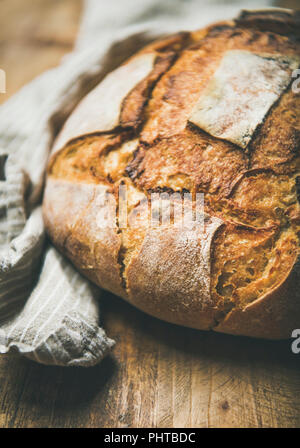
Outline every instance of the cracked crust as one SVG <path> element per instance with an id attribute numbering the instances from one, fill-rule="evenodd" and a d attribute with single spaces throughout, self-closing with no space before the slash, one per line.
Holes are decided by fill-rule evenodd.
<path id="1" fill-rule="evenodd" d="M 67 121 L 55 143 L 49 165 L 43 208 L 46 227 L 53 242 L 75 265 L 81 272 L 98 285 L 124 298 L 137 307 L 161 319 L 190 327 L 248 336 L 278 339 L 290 337 L 292 330 L 300 324 L 299 259 L 300 210 L 299 199 L 300 157 L 300 95 L 293 92 L 287 80 L 300 56 L 299 14 L 286 10 L 243 11 L 235 21 L 220 23 L 192 33 L 181 33 L 150 44 L 105 78 L 79 105 Z M 204 225 L 196 221 L 183 228 L 177 227 L 176 208 L 187 193 L 204 193 L 205 217 Z M 259 101 L 256 97 L 255 76 L 231 81 L 230 58 L 242 54 L 250 69 L 262 73 L 264 78 L 259 87 Z M 156 228 L 150 225 L 149 198 L 154 211 L 166 207 L 167 202 L 158 203 L 156 192 L 175 196 L 170 222 L 163 222 Z M 120 186 L 126 186 L 129 227 L 122 227 L 117 193 Z M 238 87 L 240 97 L 247 88 L 247 101 L 238 102 L 237 95 L 230 98 L 223 88 L 224 78 L 227 84 Z M 269 62 L 280 61 L 280 74 L 268 76 Z M 226 67 L 226 76 L 215 75 L 221 66 Z M 228 103 L 227 118 L 219 101 Z M 101 227 L 102 219 L 108 219 L 110 225 Z M 191 216 L 198 208 L 190 203 Z M 259 115 L 253 116 L 256 106 L 261 108 Z M 208 104 L 211 114 L 202 113 Z M 213 97 L 218 88 L 220 99 Z M 240 66 L 239 78 L 245 76 Z M 222 133 L 227 125 L 230 132 Z M 248 102 L 252 108 L 246 111 Z"/>

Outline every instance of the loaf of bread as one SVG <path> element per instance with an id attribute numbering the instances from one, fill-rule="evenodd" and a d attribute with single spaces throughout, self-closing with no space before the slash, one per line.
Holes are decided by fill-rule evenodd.
<path id="1" fill-rule="evenodd" d="M 55 142 L 49 162 L 43 206 L 44 219 L 48 233 L 55 246 L 91 281 L 159 319 L 198 329 L 272 339 L 289 338 L 294 328 L 300 328 L 299 255 L 300 215 L 300 95 L 296 77 L 300 62 L 300 16 L 291 10 L 242 11 L 238 19 L 215 24 L 196 32 L 181 32 L 150 44 L 108 75 L 81 101 L 65 124 Z M 183 204 L 189 212 L 183 226 L 176 211 Z M 204 197 L 204 212 L 195 218 L 199 205 L 195 197 Z M 169 209 L 169 220 L 162 219 L 164 207 Z M 120 204 L 120 190 L 127 197 Z M 153 221 L 153 210 L 159 218 Z"/>

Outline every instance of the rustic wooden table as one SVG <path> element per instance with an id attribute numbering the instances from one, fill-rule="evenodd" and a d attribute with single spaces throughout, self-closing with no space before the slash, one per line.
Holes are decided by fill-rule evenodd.
<path id="1" fill-rule="evenodd" d="M 277 342 L 260 341 L 190 330 L 161 322 L 142 313 L 115 297 L 106 293 L 102 312 L 104 326 L 110 336 L 116 339 L 117 343 L 112 356 L 104 360 L 100 365 L 90 369 L 45 367 L 15 356 L 3 356 L 0 360 L 0 427 L 224 427 L 300 427 L 300 355 L 292 354 L 289 341 Z M 7 95 L 0 95 L 0 102 L 4 101 L 24 84 L 43 71 L 58 64 L 63 54 L 71 50 L 77 30 L 81 7 L 81 0 L 0 0 L 0 67 L 7 71 Z M 297 6 L 298 0 L 281 2 L 288 6 L 292 3 Z"/>

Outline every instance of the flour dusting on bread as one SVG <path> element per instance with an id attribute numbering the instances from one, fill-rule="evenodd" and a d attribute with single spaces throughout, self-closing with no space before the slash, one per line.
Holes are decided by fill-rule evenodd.
<path id="1" fill-rule="evenodd" d="M 235 20 L 214 24 L 200 31 L 180 33 L 151 43 L 106 77 L 76 108 L 56 140 L 49 164 L 43 209 L 47 231 L 54 244 L 70 259 L 79 270 L 96 284 L 122 297 L 140 309 L 160 319 L 198 329 L 222 331 L 227 333 L 275 339 L 290 337 L 291 331 L 300 319 L 300 297 L 299 276 L 296 269 L 299 258 L 300 215 L 299 190 L 300 168 L 300 97 L 291 89 L 293 69 L 300 67 L 300 15 L 290 10 L 245 11 Z M 181 203 L 188 197 L 188 225 L 180 225 Z M 204 198 L 203 222 L 192 219 L 199 211 L 195 199 L 199 194 Z M 170 207 L 168 198 L 175 201 Z"/>
<path id="2" fill-rule="evenodd" d="M 247 51 L 233 50 L 225 53 L 219 67 L 210 81 L 206 89 L 200 97 L 189 120 L 213 136 L 227 140 L 245 149 L 251 139 L 256 128 L 260 124 L 271 107 L 291 82 L 292 73 L 299 65 L 300 59 L 295 57 L 288 57 L 263 54 L 255 54 Z"/>

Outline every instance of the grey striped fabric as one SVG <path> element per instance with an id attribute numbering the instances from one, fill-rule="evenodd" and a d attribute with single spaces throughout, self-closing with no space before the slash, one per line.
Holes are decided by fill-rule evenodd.
<path id="1" fill-rule="evenodd" d="M 0 156 L 2 169 L 0 187 L 1 202 L 0 253 L 0 352 L 5 353 L 14 349 L 32 359 L 45 364 L 90 366 L 96 364 L 110 350 L 114 343 L 98 325 L 99 313 L 97 298 L 98 292 L 53 248 L 46 250 L 41 272 L 39 272 L 44 245 L 44 229 L 40 205 L 36 207 L 26 221 L 25 207 L 26 203 L 25 198 L 29 185 L 28 177 L 23 172 L 14 156 L 1 151 Z"/>
<path id="2" fill-rule="evenodd" d="M 235 15 L 241 7 L 260 7 L 266 1 L 232 2 L 234 6 L 228 6 L 221 0 L 208 1 L 190 0 L 143 0 L 100 2 L 96 0 L 87 0 L 78 40 L 73 53 L 65 58 L 60 66 L 44 74 L 23 88 L 0 108 L 0 353 L 18 352 L 40 363 L 67 366 L 91 366 L 99 362 L 111 349 L 114 343 L 99 326 L 99 290 L 93 287 L 53 248 L 46 245 L 40 204 L 46 163 L 54 135 L 82 96 L 110 71 L 144 44 L 165 33 L 186 29 L 195 29 L 211 21 L 229 18 Z"/>
<path id="3" fill-rule="evenodd" d="M 104 331 L 98 326 L 99 312 L 93 289 L 73 268 L 66 260 L 56 252 L 54 248 L 50 248 L 47 252 L 38 283 L 23 307 L 16 316 L 3 325 L 0 334 L 0 348 L 2 352 L 15 348 L 21 353 L 32 359 L 45 364 L 90 366 L 96 364 L 112 347 L 113 341 L 107 338 Z"/>

